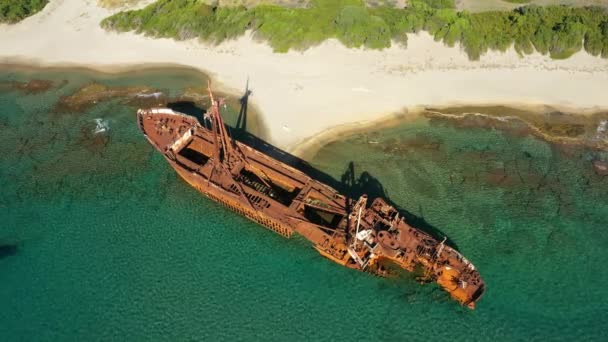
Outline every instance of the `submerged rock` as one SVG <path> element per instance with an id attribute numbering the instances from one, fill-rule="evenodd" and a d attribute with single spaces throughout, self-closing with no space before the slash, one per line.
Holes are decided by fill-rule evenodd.
<path id="1" fill-rule="evenodd" d="M 91 130 L 89 124 L 87 124 L 81 127 L 81 133 L 77 140 L 76 139 L 78 145 L 83 147 L 87 150 L 94 153 L 101 153 L 107 146 L 110 141 L 109 126 L 108 122 L 105 120 L 97 118 L 99 119 L 95 119 L 96 127 Z"/>
<path id="2" fill-rule="evenodd" d="M 594 169 L 595 173 L 600 176 L 608 176 L 608 162 L 603 161 L 599 160 L 596 160 L 592 162 Z"/>
<path id="3" fill-rule="evenodd" d="M 38 94 L 43 93 L 51 89 L 54 85 L 53 81 L 50 80 L 34 79 L 27 82 L 16 81 L 6 82 L 0 83 L 0 89 L 5 89 L 16 90 L 22 92 L 26 94 Z"/>
<path id="4" fill-rule="evenodd" d="M 557 145 L 582 145 L 604 150 L 608 149 L 608 112 L 597 112 L 585 114 L 579 113 L 566 113 L 558 111 L 547 112 L 530 110 L 522 110 L 501 106 L 489 106 L 485 107 L 473 106 L 464 106 L 435 109 L 429 108 L 424 112 L 424 116 L 430 119 L 432 123 L 441 123 L 446 122 L 458 128 L 482 128 L 500 130 L 514 137 L 521 137 L 531 135 Z"/>
<path id="5" fill-rule="evenodd" d="M 73 94 L 68 96 L 62 96 L 55 106 L 55 112 L 81 112 L 85 111 L 94 105 L 102 101 L 106 101 L 115 98 L 129 98 L 133 102 L 138 104 L 143 101 L 152 101 L 157 102 L 157 97 L 153 95 L 159 92 L 147 86 L 111 87 L 98 83 L 91 83 L 82 87 Z M 152 96 L 147 97 L 141 95 L 151 94 Z"/>
<path id="6" fill-rule="evenodd" d="M 35 79 L 25 83 L 17 82 L 16 88 L 21 90 L 29 94 L 37 94 L 45 92 L 49 90 L 53 87 L 53 81 L 47 80 Z"/>

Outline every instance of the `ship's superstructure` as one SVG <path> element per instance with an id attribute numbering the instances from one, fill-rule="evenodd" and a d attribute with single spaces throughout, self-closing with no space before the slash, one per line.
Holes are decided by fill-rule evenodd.
<path id="1" fill-rule="evenodd" d="M 294 232 L 309 240 L 320 254 L 343 266 L 384 276 L 390 275 L 389 264 L 409 271 L 422 270 L 421 280 L 435 281 L 455 299 L 463 305 L 473 308 L 485 290 L 484 283 L 475 267 L 457 251 L 427 234 L 409 225 L 397 210 L 378 197 L 370 202 L 365 195 L 356 200 L 345 197 L 332 188 L 281 162 L 231 138 L 226 129 L 219 111 L 221 103 L 213 98 L 213 94 L 209 91 L 211 105 L 202 124 L 196 118 L 165 108 L 140 109 L 137 114 L 138 125 L 151 144 L 160 152 L 183 179 L 206 196 L 240 214 L 287 238 L 291 237 Z"/>

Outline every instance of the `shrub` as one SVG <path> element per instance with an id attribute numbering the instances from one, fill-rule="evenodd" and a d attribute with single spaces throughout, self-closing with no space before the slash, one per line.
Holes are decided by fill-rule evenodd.
<path id="1" fill-rule="evenodd" d="M 289 8 L 272 5 L 262 5 L 251 8 L 239 7 L 211 7 L 197 0 L 160 0 L 140 10 L 121 12 L 102 20 L 102 27 L 120 31 L 134 31 L 154 36 L 186 39 L 197 37 L 205 41 L 218 42 L 237 37 L 249 29 L 254 30 L 257 37 L 268 41 L 275 51 L 284 52 L 290 49 L 304 49 L 330 38 L 338 38 L 345 46 L 378 49 L 390 46 L 392 39 L 403 43 L 407 42 L 407 33 L 413 33 L 424 29 L 450 47 L 459 42 L 471 59 L 477 59 L 488 50 L 504 51 L 513 46 L 520 55 L 529 54 L 537 51 L 555 58 L 567 58 L 583 48 L 591 54 L 608 57 L 608 11 L 598 7 L 575 8 L 560 6 L 524 6 L 511 11 L 495 11 L 476 13 L 456 12 L 453 0 L 410 0 L 408 7 L 401 9 L 384 6 L 369 9 L 361 0 L 313 0 L 309 8 Z"/>
<path id="2" fill-rule="evenodd" d="M 48 0 L 0 0 L 0 23 L 4 22 L 7 23 L 15 23 L 21 20 L 38 12 L 44 8 L 48 2 Z"/>

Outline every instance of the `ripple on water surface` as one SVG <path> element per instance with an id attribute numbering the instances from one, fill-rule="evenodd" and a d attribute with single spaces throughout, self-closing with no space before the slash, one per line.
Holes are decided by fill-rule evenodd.
<path id="1" fill-rule="evenodd" d="M 190 100 L 203 105 L 205 76 L 181 69 L 139 71 L 127 74 L 107 75 L 79 70 L 5 70 L 0 73 L 0 143 L 4 148 L 0 172 L 0 292 L 0 340 L 164 339 L 227 340 L 335 340 L 356 339 L 545 340 L 599 339 L 607 322 L 604 314 L 608 308 L 606 263 L 608 207 L 606 203 L 608 177 L 597 172 L 594 162 L 608 160 L 605 153 L 583 145 L 557 145 L 525 132 L 450 123 L 422 118 L 377 132 L 361 133 L 324 147 L 314 159 L 312 164 L 339 181 L 351 184 L 345 192 L 386 196 L 417 220 L 418 224 L 446 237 L 478 267 L 489 288 L 475 311 L 464 310 L 433 285 L 421 286 L 411 279 L 385 280 L 343 269 L 318 256 L 303 240 L 287 241 L 215 205 L 184 184 L 138 132 L 134 118 L 135 106 L 171 99 L 184 109 Z M 235 123 L 239 96 L 228 96 L 228 122 Z M 80 92 L 91 97 L 93 88 L 111 95 L 95 96 L 82 103 L 72 96 Z M 248 126 L 255 134 L 263 135 L 263 125 L 253 116 Z M 150 94 L 161 92 L 166 96 L 138 96 L 143 85 Z"/>

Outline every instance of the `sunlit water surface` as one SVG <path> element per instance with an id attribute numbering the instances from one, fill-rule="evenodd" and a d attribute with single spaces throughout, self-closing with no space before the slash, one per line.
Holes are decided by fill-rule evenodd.
<path id="1" fill-rule="evenodd" d="M 487 292 L 474 311 L 460 307 L 434 285 L 420 285 L 411 279 L 386 280 L 344 269 L 318 256 L 303 240 L 286 240 L 212 203 L 185 184 L 137 130 L 133 108 L 120 99 L 99 102 L 80 113 L 66 113 L 54 109 L 58 99 L 93 81 L 111 86 L 148 85 L 173 96 L 190 87 L 204 85 L 205 77 L 186 70 L 155 70 L 111 76 L 82 71 L 64 70 L 32 71 L 4 69 L 0 79 L 0 145 L 2 149 L 0 179 L 0 341 L 33 340 L 397 340 L 501 341 L 506 340 L 600 340 L 608 323 L 608 252 L 608 178 L 595 173 L 590 161 L 607 155 L 578 147 L 558 147 L 529 136 L 516 137 L 488 128 L 459 128 L 421 118 L 376 132 L 358 134 L 324 147 L 311 163 L 340 182 L 352 161 L 355 181 L 350 190 L 385 196 L 450 239 L 478 268 L 487 283 Z M 51 90 L 34 95 L 10 86 L 12 80 L 53 79 Z M 231 107 L 227 122 L 235 123 L 235 109 Z"/>

